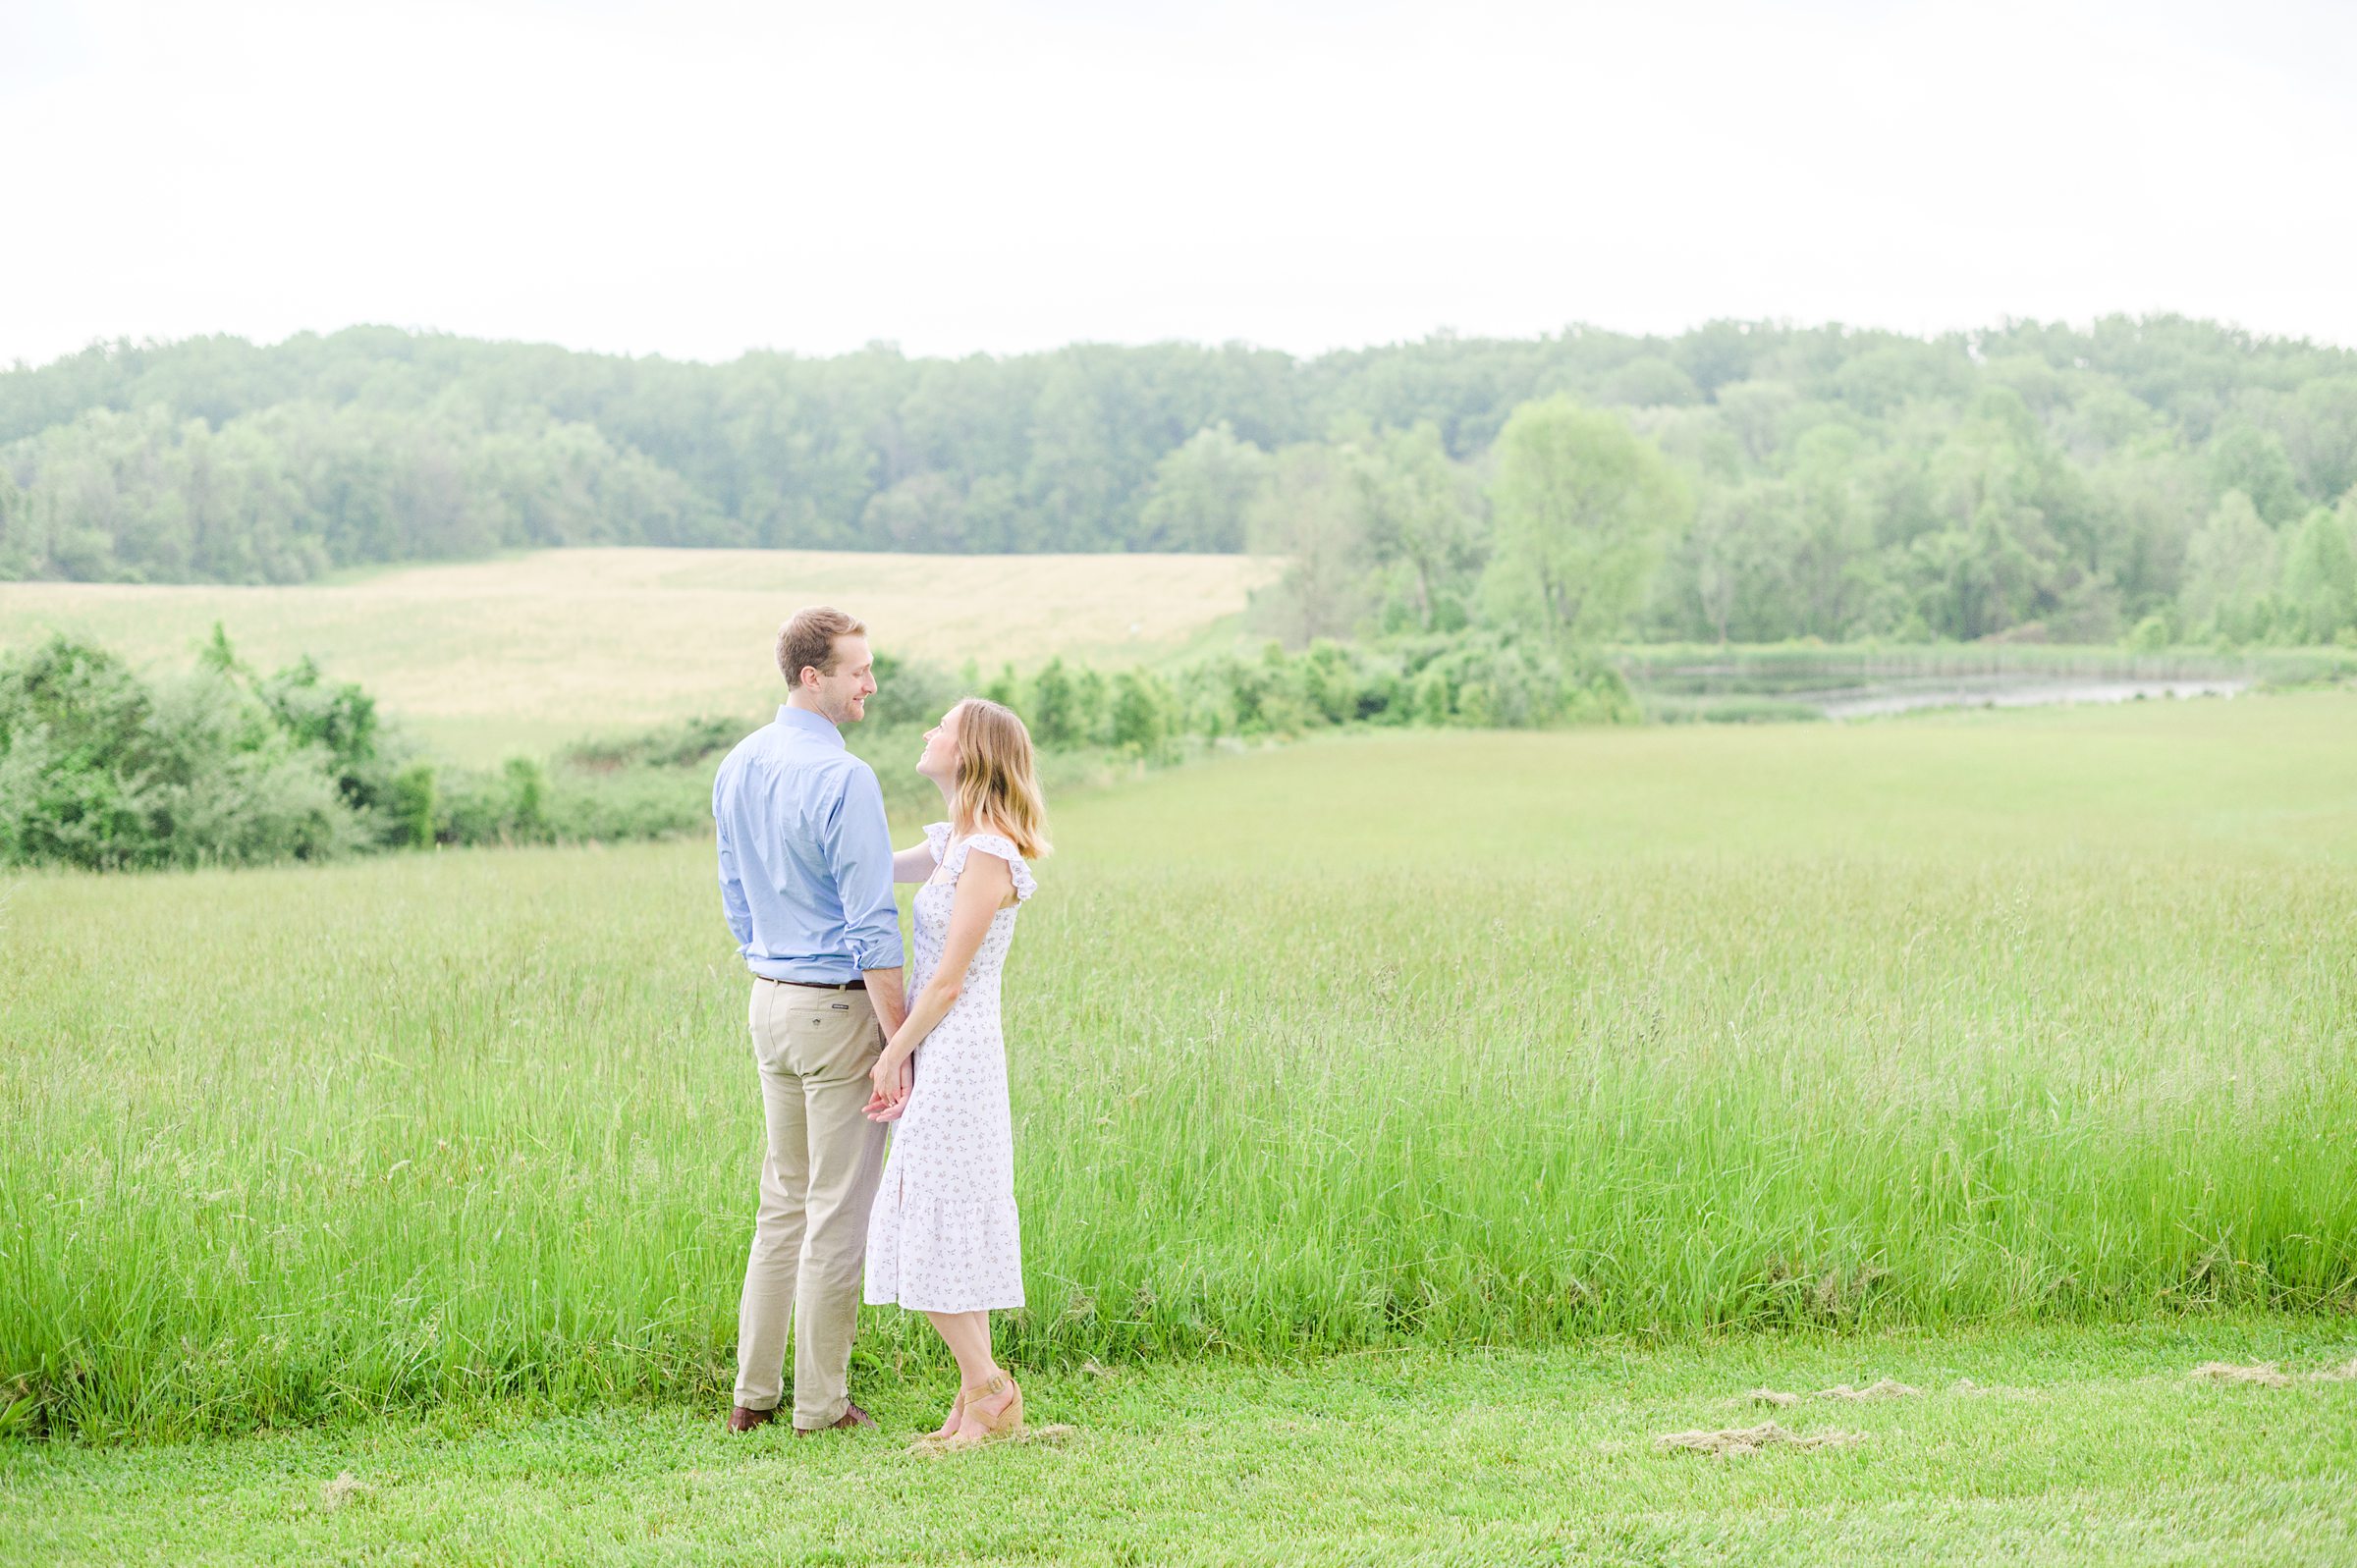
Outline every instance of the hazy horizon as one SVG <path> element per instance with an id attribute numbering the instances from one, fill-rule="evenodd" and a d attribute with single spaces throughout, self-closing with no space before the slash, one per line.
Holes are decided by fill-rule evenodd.
<path id="1" fill-rule="evenodd" d="M 838 16 L 708 0 L 664 10 L 612 0 L 311 7 L 262 0 L 198 13 L 146 0 L 81 0 L 0 17 L 0 136 L 23 149 L 16 207 L 38 218 L 36 241 L 0 253 L 0 293 L 32 305 L 0 318 L 0 362 L 47 363 L 94 343 L 235 334 L 262 344 L 361 323 L 715 363 L 765 349 L 823 357 L 889 341 L 914 358 L 1025 353 L 1076 343 L 1244 342 L 1306 356 L 1431 336 L 1529 338 L 1577 323 L 1662 336 L 1721 318 L 1846 325 L 1928 336 L 2002 323 L 2179 313 L 2269 336 L 2357 347 L 2357 294 L 2343 283 L 2357 229 L 2337 158 L 2357 137 L 2357 14 L 2311 0 L 2274 0 L 2233 14 L 2188 4 L 1932 5 L 1699 3 L 1645 13 L 1489 2 L 1434 16 L 1404 5 L 1137 8 L 1103 16 L 1059 0 Z"/>
<path id="2" fill-rule="evenodd" d="M 327 328 L 300 328 L 276 338 L 247 338 L 256 348 L 273 349 L 307 334 L 325 339 L 347 331 L 386 329 L 426 336 L 446 336 L 514 347 L 719 366 L 754 354 L 777 353 L 811 359 L 839 358 L 877 349 L 890 350 L 910 360 L 953 360 L 977 356 L 1004 359 L 1072 348 L 1106 347 L 1126 349 L 1177 346 L 1202 349 L 1238 348 L 1285 352 L 1301 361 L 1329 354 L 1378 351 L 1445 338 L 1513 342 L 1555 338 L 1575 330 L 1669 341 L 1724 318 L 1709 318 L 1663 331 L 1645 332 L 1599 322 L 1570 322 L 1556 328 L 1519 333 L 1471 334 L 1446 327 L 1382 341 L 1339 344 L 1307 351 L 1236 338 L 1137 340 L 1076 339 L 1064 343 L 1005 350 L 975 349 L 962 353 L 923 353 L 883 335 L 851 347 L 820 351 L 751 345 L 720 358 L 651 351 L 636 352 L 532 339 L 451 332 L 431 326 L 358 320 Z M 2248 333 L 2255 340 L 2306 344 L 2338 351 L 2353 347 L 2312 334 L 2258 332 L 2238 322 L 2186 316 L 2182 313 L 2110 311 L 2092 317 L 2043 323 L 2082 332 L 2104 317 L 2207 319 L 2229 329 Z M 1770 320 L 1745 322 L 1800 331 L 1838 328 L 1846 334 L 1892 333 L 1927 341 L 2004 327 L 2002 319 L 1919 333 L 1870 322 Z M 98 339 L 40 360 L 14 360 L 0 369 L 39 369 L 94 348 L 168 346 L 212 337 L 244 334 L 194 333 L 179 337 L 150 339 Z"/>

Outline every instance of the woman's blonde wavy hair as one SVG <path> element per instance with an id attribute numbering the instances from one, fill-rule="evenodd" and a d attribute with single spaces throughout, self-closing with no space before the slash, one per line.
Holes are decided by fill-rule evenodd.
<path id="1" fill-rule="evenodd" d="M 1004 833 L 1027 860 L 1049 854 L 1045 802 L 1036 780 L 1033 745 L 1022 720 L 1008 707 L 984 698 L 968 696 L 951 710 L 957 721 L 957 769 L 952 797 L 953 831 L 962 837 L 987 830 Z"/>

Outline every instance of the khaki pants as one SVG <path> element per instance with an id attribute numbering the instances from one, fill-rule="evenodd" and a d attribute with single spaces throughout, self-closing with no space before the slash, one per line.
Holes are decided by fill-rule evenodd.
<path id="1" fill-rule="evenodd" d="M 860 1296 L 868 1221 L 882 1172 L 887 1128 L 863 1115 L 872 1088 L 869 1075 L 885 1042 L 865 991 L 799 987 L 756 978 L 748 1015 L 764 1104 L 767 1136 L 756 1226 L 740 1300 L 736 1404 L 757 1411 L 780 1405 L 783 1363 L 792 1319 L 795 1355 L 793 1424 L 805 1430 L 828 1427 L 845 1414 L 848 1404 L 848 1370 Z"/>

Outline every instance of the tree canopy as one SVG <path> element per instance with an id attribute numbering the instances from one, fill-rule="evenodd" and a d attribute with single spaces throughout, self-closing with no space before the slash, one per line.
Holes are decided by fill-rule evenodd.
<path id="1" fill-rule="evenodd" d="M 1039 354 L 913 360 L 887 345 L 824 360 L 765 351 L 711 365 L 364 328 L 261 347 L 232 338 L 100 346 L 44 366 L 0 371 L 0 577 L 294 583 L 350 565 L 458 558 L 527 546 L 621 543 L 981 552 L 1277 549 L 1297 564 L 1267 615 L 1294 640 L 1358 629 L 1446 630 L 1469 618 L 1528 616 L 1527 573 L 1548 562 L 1575 573 L 1542 592 L 1588 591 L 1591 573 L 1637 569 L 1566 623 L 1648 637 L 1978 637 L 2038 625 L 2056 637 L 2308 638 L 2347 629 L 2337 566 L 2357 524 L 2357 353 L 2176 317 L 2108 318 L 2083 329 L 2024 321 L 1928 340 L 1837 327 L 1722 320 L 1672 338 L 1576 328 L 1523 341 L 1451 337 L 1304 358 L 1244 347 L 1082 345 Z M 1519 417 L 1585 431 L 1579 469 L 1660 460 L 1665 502 L 1635 551 L 1566 556 L 1594 519 L 1531 505 L 1532 455 L 1504 438 Z"/>

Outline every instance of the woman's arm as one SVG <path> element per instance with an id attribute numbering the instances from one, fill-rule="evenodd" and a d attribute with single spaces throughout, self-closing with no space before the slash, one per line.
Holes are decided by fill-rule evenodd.
<path id="1" fill-rule="evenodd" d="M 896 884 L 924 882 L 930 879 L 938 865 L 932 849 L 930 839 L 926 838 L 908 848 L 896 851 L 893 858 L 893 879 Z"/>
<path id="2" fill-rule="evenodd" d="M 874 1120 L 894 1120 L 904 1107 L 910 1081 L 900 1070 L 958 1000 L 968 970 L 997 911 L 1014 892 L 1012 866 L 996 854 L 970 853 L 956 885 L 941 962 L 924 988 L 911 1000 L 907 1015 L 879 1057 L 870 1075 L 875 1092 L 867 1114 Z"/>

